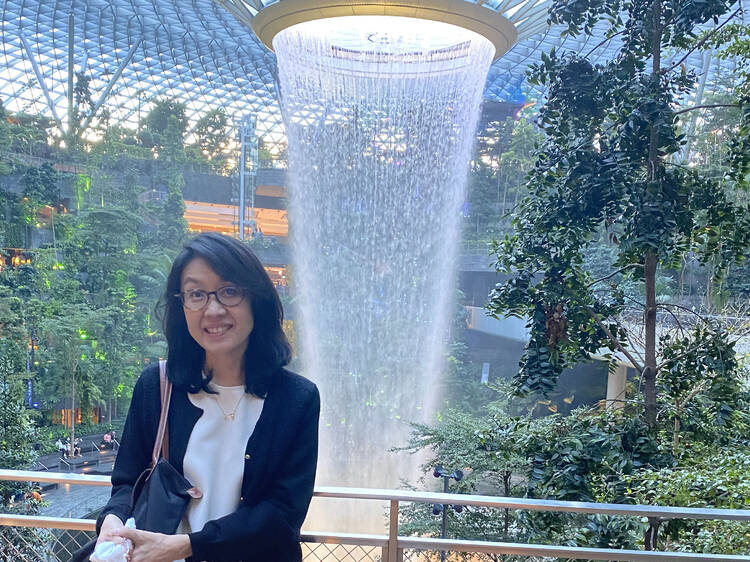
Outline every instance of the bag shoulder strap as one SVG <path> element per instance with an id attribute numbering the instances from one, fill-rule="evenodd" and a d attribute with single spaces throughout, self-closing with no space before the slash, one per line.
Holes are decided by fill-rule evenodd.
<path id="1" fill-rule="evenodd" d="M 168 461 L 168 436 L 167 427 L 168 415 L 172 386 L 166 375 L 166 360 L 159 360 L 160 380 L 160 393 L 161 407 L 159 423 L 155 442 L 152 454 L 152 467 L 156 465 L 160 456 Z"/>

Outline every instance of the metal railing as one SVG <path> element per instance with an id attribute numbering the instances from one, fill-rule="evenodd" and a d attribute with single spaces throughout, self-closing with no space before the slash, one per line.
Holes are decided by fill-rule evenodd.
<path id="1" fill-rule="evenodd" d="M 727 520 L 747 523 L 750 533 L 750 510 L 672 507 L 576 502 L 412 491 L 331 487 L 316 487 L 315 498 L 389 501 L 388 535 L 324 532 L 304 532 L 302 536 L 305 561 L 368 561 L 399 562 L 431 559 L 430 554 L 435 552 L 525 556 L 543 558 L 564 558 L 584 560 L 611 560 L 640 562 L 659 561 L 684 562 L 700 560 L 717 562 L 742 561 L 750 562 L 750 555 L 734 555 L 645 551 L 477 541 L 398 536 L 399 505 L 403 502 L 436 503 L 505 509 L 612 515 L 662 519 Z M 29 558 L 22 555 L 33 541 L 20 530 L 31 529 L 41 530 L 47 545 L 60 545 L 66 539 L 69 543 L 58 548 L 69 553 L 94 534 L 95 524 L 94 520 L 9 514 L 0 514 L 0 538 L 8 528 L 16 530 L 18 544 L 14 545 L 5 537 L 6 544 L 0 543 L 0 554 L 5 550 L 14 554 L 13 560 L 63 560 L 49 553 L 42 558 Z M 108 476 L 0 470 L 0 480 L 110 487 L 110 480 Z M 52 533 L 51 529 L 68 532 L 84 531 L 83 539 Z"/>

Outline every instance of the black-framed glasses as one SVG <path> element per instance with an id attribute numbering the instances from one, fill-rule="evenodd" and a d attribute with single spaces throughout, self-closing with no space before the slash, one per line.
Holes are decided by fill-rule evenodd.
<path id="1" fill-rule="evenodd" d="M 245 296 L 245 292 L 242 287 L 232 286 L 227 286 L 214 291 L 207 291 L 196 289 L 174 294 L 179 299 L 185 308 L 195 311 L 200 310 L 207 306 L 211 295 L 214 295 L 216 299 L 222 306 L 229 307 L 233 307 L 239 305 L 243 300 Z"/>

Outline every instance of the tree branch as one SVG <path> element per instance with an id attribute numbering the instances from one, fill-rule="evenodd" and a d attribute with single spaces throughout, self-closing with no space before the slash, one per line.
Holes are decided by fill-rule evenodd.
<path id="1" fill-rule="evenodd" d="M 634 337 L 628 329 L 616 318 L 612 318 L 623 331 L 627 340 L 627 343 L 630 347 L 632 351 L 631 352 L 635 358 L 639 360 L 643 363 L 644 361 L 642 354 L 638 353 L 637 349 L 644 347 L 640 342 L 636 341 Z"/>
<path id="2" fill-rule="evenodd" d="M 658 373 L 662 369 L 663 369 L 666 364 L 672 361 L 677 361 L 683 358 L 693 352 L 696 351 L 702 347 L 702 343 L 695 346 L 671 358 L 664 361 L 655 368 Z"/>
<path id="3" fill-rule="evenodd" d="M 590 283 L 586 287 L 588 288 L 600 282 L 604 281 L 613 277 L 616 275 L 633 267 L 643 267 L 643 264 L 634 263 L 623 267 L 609 274 Z"/>
<path id="4" fill-rule="evenodd" d="M 682 401 L 676 401 L 676 410 L 679 416 L 684 410 L 686 405 L 699 393 L 709 384 L 705 380 L 698 383 Z"/>
<path id="5" fill-rule="evenodd" d="M 623 296 L 630 301 L 635 304 L 641 309 L 645 309 L 645 303 L 643 303 L 632 297 L 630 295 L 624 294 Z"/>
<path id="6" fill-rule="evenodd" d="M 588 59 L 589 56 L 600 47 L 611 40 L 618 35 L 625 33 L 625 29 L 622 30 L 606 38 L 599 43 L 595 46 L 586 54 L 584 58 Z"/>
<path id="7" fill-rule="evenodd" d="M 684 328 L 683 328 L 682 324 L 678 318 L 668 307 L 664 307 L 664 308 L 671 316 L 675 321 L 676 322 L 681 334 L 684 336 L 685 332 Z M 657 303 L 657 308 L 661 308 L 662 307 L 658 304 Z"/>
<path id="8" fill-rule="evenodd" d="M 684 306 L 672 303 L 659 303 L 658 306 L 661 307 L 672 307 L 680 309 L 685 311 L 696 316 L 701 319 L 704 323 L 708 322 L 707 318 L 696 312 L 695 311 Z"/>
<path id="9" fill-rule="evenodd" d="M 696 50 L 700 48 L 715 34 L 724 26 L 742 11 L 742 7 L 741 6 L 734 12 L 722 23 L 709 32 L 703 39 L 692 48 L 688 50 L 680 60 L 667 69 L 661 71 L 662 75 L 670 72 L 679 66 Z"/>
<path id="10" fill-rule="evenodd" d="M 587 311 L 603 331 L 616 349 L 625 355 L 638 372 L 642 372 L 643 368 L 623 346 L 621 342 L 616 338 L 613 335 L 607 326 L 603 322 L 595 311 L 590 307 L 586 307 Z"/>
<path id="11" fill-rule="evenodd" d="M 675 112 L 674 115 L 679 115 L 690 111 L 702 109 L 719 108 L 738 108 L 741 106 L 738 104 L 706 104 L 704 105 L 700 105 L 683 109 Z"/>

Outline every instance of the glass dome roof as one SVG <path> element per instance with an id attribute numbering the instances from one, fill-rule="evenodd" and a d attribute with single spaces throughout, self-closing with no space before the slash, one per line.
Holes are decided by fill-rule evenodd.
<path id="1" fill-rule="evenodd" d="M 277 99 L 275 55 L 261 44 L 249 27 L 251 18 L 271 2 L 256 0 L 4 0 L 0 32 L 1 38 L 0 94 L 8 110 L 47 114 L 63 124 L 67 111 L 68 33 L 72 22 L 75 70 L 87 74 L 95 102 L 100 98 L 114 120 L 135 123 L 151 97 L 175 97 L 186 103 L 190 120 L 210 108 L 223 107 L 236 124 L 245 113 L 257 114 L 258 133 L 271 143 L 283 142 L 284 134 Z M 549 0 L 490 0 L 480 5 L 501 13 L 517 26 L 520 39 L 513 49 L 492 65 L 485 88 L 485 97 L 492 100 L 520 102 L 539 95 L 525 85 L 524 68 L 553 46 L 582 52 L 600 42 L 597 38 L 561 38 L 559 32 L 547 29 L 546 18 Z M 697 53 L 689 62 L 700 70 L 706 58 Z M 617 45 L 605 45 L 600 56 L 606 58 Z M 720 68 L 714 58 L 709 69 L 714 73 Z"/>

